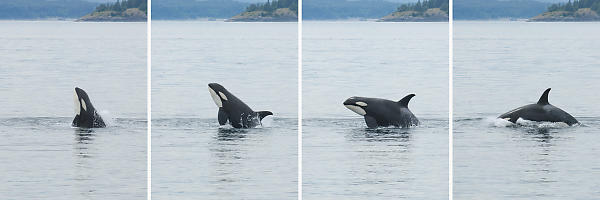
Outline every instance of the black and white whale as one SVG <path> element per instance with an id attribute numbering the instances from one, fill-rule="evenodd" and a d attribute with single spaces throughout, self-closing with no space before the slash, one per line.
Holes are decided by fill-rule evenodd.
<path id="1" fill-rule="evenodd" d="M 505 119 L 515 124 L 520 117 L 521 119 L 539 122 L 563 122 L 569 125 L 571 125 L 579 123 L 575 118 L 568 113 L 564 111 L 559 108 L 552 105 L 548 102 L 548 96 L 551 88 L 547 88 L 544 92 L 540 98 L 537 103 L 533 104 L 526 105 L 515 109 L 501 115 L 497 118 Z"/>
<path id="2" fill-rule="evenodd" d="M 93 106 L 86 92 L 76 86 L 74 96 L 75 117 L 72 123 L 72 127 L 93 128 L 101 128 L 106 127 L 106 125 L 101 117 Z"/>
<path id="3" fill-rule="evenodd" d="M 238 128 L 252 128 L 256 126 L 261 125 L 261 120 L 265 117 L 269 115 L 273 115 L 273 113 L 269 111 L 261 111 L 255 112 L 247 105 L 231 93 L 218 83 L 208 83 L 208 89 L 215 104 L 219 107 L 218 116 L 218 120 L 220 125 L 225 125 L 228 121 L 231 126 Z"/>
<path id="4" fill-rule="evenodd" d="M 344 106 L 358 114 L 363 116 L 368 127 L 373 128 L 381 126 L 393 126 L 406 128 L 411 126 L 415 126 L 419 125 L 419 121 L 415 115 L 409 110 L 408 105 L 411 98 L 415 96 L 415 94 L 409 94 L 397 102 L 389 100 L 377 98 L 357 97 L 352 97 L 343 102 Z"/>

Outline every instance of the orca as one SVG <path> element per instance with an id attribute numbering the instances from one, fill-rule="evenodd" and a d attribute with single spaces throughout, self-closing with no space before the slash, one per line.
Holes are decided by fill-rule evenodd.
<path id="1" fill-rule="evenodd" d="M 247 105 L 226 89 L 221 85 L 217 83 L 208 83 L 208 89 L 210 94 L 213 100 L 218 107 L 218 121 L 220 125 L 225 125 L 228 121 L 231 126 L 235 128 L 252 128 L 261 125 L 261 120 L 265 117 L 274 114 L 269 111 L 261 111 L 255 112 Z"/>
<path id="2" fill-rule="evenodd" d="M 91 128 L 102 128 L 106 127 L 106 125 L 101 117 L 93 106 L 86 92 L 82 89 L 76 87 L 74 95 L 75 117 L 72 123 L 72 127 Z"/>
<path id="3" fill-rule="evenodd" d="M 393 126 L 406 128 L 419 125 L 419 119 L 412 113 L 408 107 L 408 104 L 411 98 L 415 96 L 415 94 L 409 94 L 397 102 L 389 100 L 377 98 L 357 97 L 351 97 L 342 103 L 344 106 L 358 114 L 364 117 L 366 124 L 370 128 Z"/>
<path id="4" fill-rule="evenodd" d="M 498 118 L 507 120 L 515 124 L 519 118 L 526 120 L 534 121 L 539 122 L 563 122 L 569 125 L 578 124 L 579 122 L 572 116 L 568 113 L 555 106 L 551 105 L 548 100 L 548 96 L 551 88 L 547 88 L 544 92 L 540 98 L 537 103 L 533 104 L 526 105 L 512 110 L 499 116 Z"/>

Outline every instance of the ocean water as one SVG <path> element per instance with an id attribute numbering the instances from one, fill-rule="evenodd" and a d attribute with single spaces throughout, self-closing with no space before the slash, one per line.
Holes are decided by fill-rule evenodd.
<path id="1" fill-rule="evenodd" d="M 600 108 L 596 105 L 600 98 L 595 92 L 599 89 L 597 82 L 600 78 L 600 60 L 597 53 L 600 45 L 600 23 L 537 23 L 515 22 L 456 22 L 454 48 L 455 61 L 454 96 L 454 193 L 456 199 L 594 199 L 600 196 L 600 183 L 598 179 L 600 172 L 599 148 L 597 144 L 600 140 Z M 495 118 L 501 114 L 523 105 L 536 102 L 546 88 L 552 88 L 548 102 L 572 114 L 582 125 L 571 127 L 558 123 L 538 123 L 524 122 L 514 125 Z"/>
<path id="2" fill-rule="evenodd" d="M 146 71 L 146 27 L 144 23 L 80 23 L 61 21 L 0 21 L 1 30 L 0 35 L 0 59 L 2 63 L 0 69 L 0 141 L 0 170 L 2 174 L 0 181 L 0 199 L 146 199 L 146 193 Z M 93 104 L 108 125 L 107 128 L 86 130 L 70 127 L 74 114 L 73 95 L 75 86 L 86 90 Z"/>
<path id="3" fill-rule="evenodd" d="M 187 21 L 153 21 L 152 118 L 152 199 L 297 199 L 298 160 L 297 87 L 297 50 L 297 23 L 238 23 Z M 275 115 L 263 118 L 263 126 L 250 129 L 234 129 L 229 126 L 219 126 L 217 119 L 218 108 L 210 96 L 207 84 L 213 82 L 219 83 L 255 110 L 271 110 Z"/>
<path id="4" fill-rule="evenodd" d="M 326 22 L 308 21 L 303 23 L 303 194 L 304 199 L 446 199 L 448 194 L 448 23 L 386 23 L 364 22 Z M 408 107 L 422 121 L 420 126 L 407 129 L 389 128 L 368 129 L 362 117 L 344 107 L 342 102 L 352 96 L 378 97 L 397 101 L 409 93 L 416 93 Z"/>

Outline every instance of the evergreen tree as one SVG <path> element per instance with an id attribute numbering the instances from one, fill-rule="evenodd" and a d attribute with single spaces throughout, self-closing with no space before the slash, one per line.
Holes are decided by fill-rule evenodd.
<path id="1" fill-rule="evenodd" d="M 575 12 L 579 9 L 584 8 L 589 8 L 594 11 L 598 13 L 600 11 L 599 6 L 600 8 L 600 0 L 576 0 L 572 1 L 570 0 L 566 3 L 559 3 L 550 5 L 547 9 L 548 12 L 559 11 Z"/>
<path id="2" fill-rule="evenodd" d="M 96 7 L 95 11 L 98 12 L 111 11 L 118 12 L 122 12 L 130 8 L 137 8 L 144 12 L 147 12 L 147 0 L 117 0 L 116 2 L 111 4 L 112 3 L 101 4 Z"/>
<path id="3" fill-rule="evenodd" d="M 297 0 L 272 0 L 274 1 L 267 0 L 267 2 L 263 4 L 260 3 L 254 4 L 249 5 L 246 9 L 247 12 L 260 11 L 262 11 L 270 13 L 280 8 L 287 8 L 296 13 L 297 15 L 298 9 L 298 4 Z"/>

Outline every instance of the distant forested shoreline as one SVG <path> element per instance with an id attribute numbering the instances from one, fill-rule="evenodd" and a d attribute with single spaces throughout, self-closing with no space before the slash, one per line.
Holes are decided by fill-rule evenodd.
<path id="1" fill-rule="evenodd" d="M 298 11 L 298 1 L 296 0 L 272 0 L 274 1 L 267 0 L 267 2 L 265 3 L 257 3 L 251 4 L 247 7 L 245 11 L 247 12 L 262 11 L 268 12 L 268 14 L 272 14 L 275 10 L 282 8 L 287 8 L 296 13 L 297 15 Z"/>
<path id="2" fill-rule="evenodd" d="M 570 0 L 566 3 L 561 3 L 553 4 L 548 7 L 547 11 L 530 19 L 530 21 L 600 21 L 600 0 L 576 0 L 572 1 Z"/>
<path id="3" fill-rule="evenodd" d="M 447 0 L 419 0 L 415 3 L 406 3 L 399 6 L 396 11 L 378 20 L 382 22 L 425 22 L 444 21 L 448 21 L 449 1 Z"/>
<path id="4" fill-rule="evenodd" d="M 280 21 L 298 21 L 298 0 L 274 0 L 272 1 L 268 0 L 264 3 L 259 3 L 251 4 L 247 7 L 246 7 L 245 11 L 228 19 L 227 21 L 243 21 L 247 22 L 256 21 L 267 21 L 271 22 Z"/>
<path id="5" fill-rule="evenodd" d="M 600 0 L 566 0 L 560 3 L 548 3 L 557 1 L 545 0 L 461 0 L 454 2 L 454 20 L 528 19 L 532 21 L 595 21 L 600 20 Z M 82 0 L 0 0 L 0 19 L 22 20 L 33 19 L 78 19 L 89 14 L 88 19 L 102 16 L 107 20 L 111 19 L 122 20 L 134 19 L 138 20 L 147 15 L 147 5 L 146 0 L 126 0 L 104 4 Z M 279 16 L 288 19 L 292 19 L 294 15 L 298 15 L 297 0 L 266 0 L 261 3 L 250 3 L 239 0 L 161 0 L 153 2 L 153 19 L 175 20 L 198 19 L 233 19 L 236 15 L 238 20 L 258 19 L 258 17 L 270 17 L 275 19 Z M 428 1 L 419 0 L 409 3 L 402 4 L 385 0 L 303 0 L 303 20 L 352 20 L 381 19 L 394 12 L 397 16 L 386 17 L 411 16 L 422 16 L 430 9 L 438 7 L 440 11 L 431 9 L 427 15 L 435 14 L 440 15 L 449 11 L 446 5 L 432 5 L 447 2 L 434 0 Z M 127 10 L 134 8 L 138 10 Z"/>
<path id="6" fill-rule="evenodd" d="M 131 8 L 136 8 L 146 13 L 147 13 L 147 1 L 145 0 L 117 0 L 116 2 L 112 3 L 106 3 L 98 5 L 95 9 L 94 12 L 104 12 L 108 11 L 117 12 L 123 12 Z"/>
<path id="7" fill-rule="evenodd" d="M 78 19 L 78 21 L 147 21 L 147 0 L 118 0 L 113 3 L 109 3 L 101 4 L 96 7 L 94 11 Z"/>

